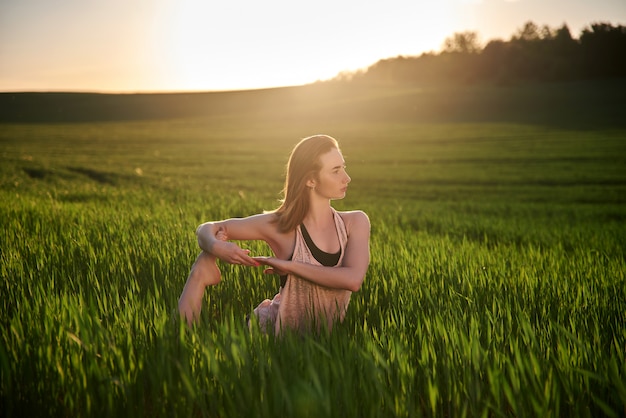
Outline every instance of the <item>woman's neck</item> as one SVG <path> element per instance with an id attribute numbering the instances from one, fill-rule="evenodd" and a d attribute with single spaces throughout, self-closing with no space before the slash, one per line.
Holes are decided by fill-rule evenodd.
<path id="1" fill-rule="evenodd" d="M 333 219 L 332 208 L 329 200 L 321 200 L 311 199 L 311 203 L 308 212 L 304 218 L 304 222 L 311 227 L 322 227 L 332 223 Z"/>

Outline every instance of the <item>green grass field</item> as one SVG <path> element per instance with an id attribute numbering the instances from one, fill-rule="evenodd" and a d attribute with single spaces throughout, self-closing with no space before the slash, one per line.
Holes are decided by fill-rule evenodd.
<path id="1" fill-rule="evenodd" d="M 283 90 L 215 95 L 204 113 L 147 116 L 140 112 L 129 118 L 99 116 L 0 124 L 0 238 L 1 416 L 222 416 L 367 417 L 626 416 L 626 129 L 616 116 L 625 108 L 601 108 L 598 88 L 540 87 L 521 89 L 470 89 L 449 97 L 449 92 L 374 90 L 359 95 L 314 97 L 315 90 Z M 346 321 L 331 335 L 275 338 L 246 330 L 243 318 L 257 303 L 275 293 L 279 283 L 258 270 L 222 264 L 223 282 L 207 291 L 201 325 L 190 331 L 177 318 L 176 302 L 198 250 L 193 231 L 202 221 L 250 215 L 277 206 L 286 157 L 298 138 L 323 132 L 339 138 L 353 180 L 345 200 L 334 203 L 337 209 L 364 209 L 372 219 L 371 265 L 361 291 L 353 295 Z M 255 255 L 268 253 L 263 243 L 248 245 Z M 565 100 L 580 93 L 589 103 Z"/>

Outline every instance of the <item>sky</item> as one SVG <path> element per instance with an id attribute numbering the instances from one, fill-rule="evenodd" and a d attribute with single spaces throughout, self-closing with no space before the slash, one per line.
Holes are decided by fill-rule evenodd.
<path id="1" fill-rule="evenodd" d="M 341 72 L 366 68 L 381 59 L 440 51 L 445 39 L 458 32 L 475 31 L 483 44 L 494 39 L 507 40 L 528 21 L 554 28 L 567 24 L 574 38 L 578 38 L 583 28 L 597 21 L 626 26 L 626 0 L 319 0 L 313 1 L 277 0 L 4 0 L 0 4 L 0 91 L 60 91 L 129 92 L 237 90 L 299 85 L 332 78 Z"/>

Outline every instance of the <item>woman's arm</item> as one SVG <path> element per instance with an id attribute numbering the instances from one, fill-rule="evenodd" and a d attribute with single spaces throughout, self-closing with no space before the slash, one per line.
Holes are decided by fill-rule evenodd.
<path id="1" fill-rule="evenodd" d="M 205 223 L 199 226 L 196 231 L 199 245 L 203 250 L 197 258 L 192 267 L 178 302 L 179 314 L 185 318 L 190 326 L 199 319 L 201 311 L 204 292 L 207 286 L 219 284 L 221 278 L 221 273 L 216 262 L 217 258 L 229 263 L 253 266 L 259 266 L 258 262 L 249 257 L 249 251 L 241 248 L 235 244 L 226 241 L 230 239 L 262 239 L 263 218 L 256 218 L 252 219 L 244 218 L 222 221 Z"/>
<path id="2" fill-rule="evenodd" d="M 234 218 L 222 221 L 204 223 L 199 226 L 196 231 L 199 246 L 204 251 L 213 255 L 223 261 L 233 264 L 238 264 L 250 266 L 259 266 L 257 262 L 249 256 L 249 250 L 243 249 L 233 242 L 228 242 L 228 240 L 258 240 L 271 241 L 270 222 L 270 214 L 261 214 L 243 218 Z M 220 235 L 224 239 L 219 239 Z"/>
<path id="3" fill-rule="evenodd" d="M 251 257 L 260 263 L 271 267 L 267 272 L 282 274 L 293 274 L 326 287 L 349 290 L 355 292 L 359 290 L 365 277 L 369 264 L 370 258 L 369 247 L 370 223 L 366 213 L 358 211 L 348 213 L 344 219 L 349 234 L 342 266 L 338 267 L 329 267 L 313 265 L 299 262 L 282 260 L 272 257 Z"/>

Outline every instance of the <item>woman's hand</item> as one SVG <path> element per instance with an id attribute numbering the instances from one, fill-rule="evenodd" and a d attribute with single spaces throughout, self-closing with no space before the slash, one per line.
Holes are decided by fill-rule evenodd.
<path id="1" fill-rule="evenodd" d="M 216 241 L 214 241 L 211 251 L 212 254 L 221 260 L 231 264 L 251 266 L 259 266 L 258 262 L 249 256 L 250 250 L 240 248 L 237 244 L 227 241 L 228 237 L 225 230 L 223 228 L 219 228 L 215 235 Z"/>
<path id="2" fill-rule="evenodd" d="M 217 240 L 212 247 L 211 253 L 219 259 L 225 262 L 232 264 L 250 266 L 259 266 L 258 262 L 249 256 L 250 250 L 240 248 L 237 244 L 230 242 Z"/>
<path id="3" fill-rule="evenodd" d="M 271 274 L 284 275 L 288 274 L 287 268 L 289 261 L 283 260 L 273 257 L 268 257 L 256 256 L 251 258 L 259 264 L 256 265 L 264 265 L 270 267 L 263 270 L 265 274 Z"/>
<path id="4" fill-rule="evenodd" d="M 231 264 L 250 266 L 258 266 L 259 264 L 249 256 L 250 250 L 240 248 L 237 244 L 228 241 L 228 235 L 225 228 L 221 227 L 213 227 L 213 229 L 207 237 L 207 232 L 209 232 L 211 223 L 204 224 L 209 228 L 203 232 L 204 238 L 204 242 L 208 244 L 207 246 L 200 245 L 206 251 L 221 261 Z M 199 236 L 199 244 L 202 238 L 203 237 Z"/>

